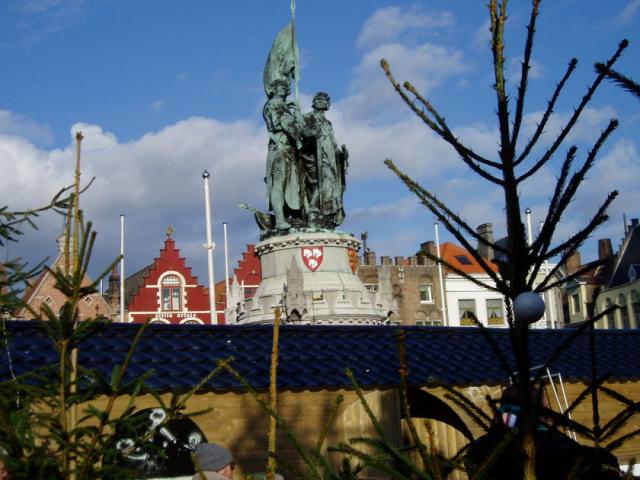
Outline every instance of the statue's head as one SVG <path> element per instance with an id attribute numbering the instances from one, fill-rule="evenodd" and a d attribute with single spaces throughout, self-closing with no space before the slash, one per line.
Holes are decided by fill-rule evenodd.
<path id="1" fill-rule="evenodd" d="M 276 79 L 271 82 L 270 87 L 271 85 L 271 90 L 274 94 L 286 97 L 290 92 L 290 87 L 288 82 L 282 79 Z"/>
<path id="2" fill-rule="evenodd" d="M 323 92 L 319 92 L 314 95 L 312 103 L 312 108 L 319 110 L 328 110 L 330 106 L 331 102 L 330 97 L 327 93 Z"/>

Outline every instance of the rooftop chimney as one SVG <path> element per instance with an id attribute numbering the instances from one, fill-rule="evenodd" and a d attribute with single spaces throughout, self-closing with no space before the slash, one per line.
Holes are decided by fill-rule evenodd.
<path id="1" fill-rule="evenodd" d="M 574 253 L 569 256 L 566 260 L 566 264 L 565 264 L 568 274 L 571 274 L 577 271 L 582 264 L 580 252 L 576 250 Z"/>
<path id="2" fill-rule="evenodd" d="M 423 254 L 424 253 L 428 253 L 434 255 L 436 255 L 436 249 L 435 242 L 431 240 L 426 242 L 425 242 L 420 245 L 420 250 L 418 253 L 419 256 Z"/>
<path id="3" fill-rule="evenodd" d="M 602 239 L 598 240 L 598 258 L 602 260 L 607 258 L 613 255 L 613 250 L 611 240 L 607 238 L 608 239 Z"/>
<path id="4" fill-rule="evenodd" d="M 492 224 L 490 223 L 485 223 L 477 226 L 477 233 L 485 240 L 490 243 L 494 242 Z M 477 249 L 480 256 L 488 260 L 493 260 L 493 248 L 478 240 L 478 245 Z"/>

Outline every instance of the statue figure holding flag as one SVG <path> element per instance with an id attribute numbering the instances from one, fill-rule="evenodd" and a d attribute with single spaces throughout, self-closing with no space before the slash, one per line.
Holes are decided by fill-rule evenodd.
<path id="1" fill-rule="evenodd" d="M 266 176 L 267 189 L 270 209 L 274 212 L 276 230 L 288 230 L 292 226 L 286 217 L 302 220 L 306 214 L 306 197 L 303 190 L 303 174 L 298 153 L 302 145 L 301 140 L 301 133 L 302 119 L 297 105 L 285 102 L 289 92 L 289 85 L 285 80 L 277 79 L 271 83 L 272 93 L 265 105 L 263 111 L 263 115 L 269 135 Z"/>
<path id="2" fill-rule="evenodd" d="M 275 218 L 275 229 L 279 231 L 288 230 L 291 226 L 302 227 L 306 226 L 306 211 L 307 201 L 304 189 L 304 175 L 299 154 L 301 146 L 303 123 L 297 99 L 294 103 L 285 101 L 289 95 L 291 81 L 296 77 L 297 67 L 297 48 L 294 35 L 294 25 L 291 21 L 277 36 L 270 51 L 264 70 L 263 80 L 265 92 L 268 98 L 263 109 L 263 115 L 269 136 L 266 176 L 269 209 L 273 211 Z"/>
<path id="3" fill-rule="evenodd" d="M 313 111 L 301 116 L 297 91 L 299 77 L 298 52 L 295 36 L 295 23 L 293 19 L 276 37 L 269 53 L 264 69 L 263 79 L 264 89 L 268 99 L 263 108 L 263 114 L 269 137 L 265 180 L 270 214 L 253 209 L 264 236 L 279 235 L 293 228 L 333 229 L 342 223 L 344 218 L 343 199 L 348 152 L 345 146 L 337 147 L 332 125 L 325 115 L 330 106 L 330 96 L 322 92 L 316 94 L 313 100 Z M 293 80 L 296 94 L 294 102 L 287 102 Z M 296 10 L 292 1 L 292 13 Z"/>

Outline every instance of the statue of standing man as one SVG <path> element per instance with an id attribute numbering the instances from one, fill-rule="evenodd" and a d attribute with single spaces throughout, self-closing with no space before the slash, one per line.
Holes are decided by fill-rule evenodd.
<path id="1" fill-rule="evenodd" d="M 301 147 L 301 132 L 302 120 L 299 109 L 295 103 L 287 103 L 286 99 L 290 92 L 289 83 L 285 80 L 278 79 L 272 82 L 272 92 L 263 109 L 263 114 L 269 137 L 267 160 L 266 177 L 269 207 L 274 213 L 276 230 L 288 230 L 292 225 L 287 221 L 288 217 L 303 219 L 306 212 L 306 197 L 304 191 L 304 181 L 298 154 Z"/>
<path id="2" fill-rule="evenodd" d="M 326 118 L 325 114 L 330 108 L 330 96 L 322 91 L 314 96 L 312 104 L 313 111 L 304 115 L 304 132 L 305 140 L 302 155 L 305 172 L 305 183 L 308 206 L 307 222 L 309 227 L 334 228 L 342 223 L 344 219 L 343 196 L 346 187 L 345 178 L 348 165 L 348 150 L 344 144 L 339 148 L 335 139 L 331 122 Z"/>

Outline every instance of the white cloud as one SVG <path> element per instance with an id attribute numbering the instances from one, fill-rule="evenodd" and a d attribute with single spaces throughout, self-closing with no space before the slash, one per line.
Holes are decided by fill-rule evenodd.
<path id="1" fill-rule="evenodd" d="M 491 40 L 490 25 L 490 19 L 488 19 L 478 28 L 473 36 L 472 46 L 476 49 L 488 49 Z"/>
<path id="2" fill-rule="evenodd" d="M 577 144 L 581 147 L 591 148 L 601 133 L 606 127 L 609 121 L 617 116 L 616 112 L 613 108 L 607 106 L 598 108 L 588 107 L 584 109 L 578 121 L 574 126 L 564 142 L 565 148 L 561 148 L 557 154 L 564 155 L 570 145 Z M 540 148 L 549 145 L 557 136 L 567 123 L 570 118 L 571 114 L 566 112 L 559 112 L 553 114 L 550 118 L 543 134 L 539 142 Z M 520 136 L 520 145 L 522 149 L 525 143 L 533 134 L 544 113 L 540 111 L 530 113 L 524 116 L 523 130 Z"/>
<path id="3" fill-rule="evenodd" d="M 98 125 L 76 124 L 71 129 L 71 137 L 82 130 L 82 184 L 86 185 L 92 177 L 96 178 L 91 188 L 82 196 L 81 207 L 100 233 L 95 268 L 105 265 L 117 252 L 118 214 L 126 214 L 128 247 L 131 263 L 128 267 L 130 273 L 150 262 L 161 246 L 165 228 L 170 224 L 175 225 L 175 240 L 204 238 L 204 214 L 202 172 L 207 168 L 211 173 L 211 186 L 214 222 L 228 221 L 237 246 L 232 255 L 238 256 L 250 229 L 254 242 L 258 234 L 251 215 L 235 207 L 238 202 L 246 202 L 264 209 L 265 193 L 263 184 L 266 138 L 261 125 L 244 122 L 223 123 L 204 118 L 191 118 L 123 144 L 112 133 L 103 131 Z M 72 183 L 75 164 L 75 146 L 72 140 L 65 149 L 45 150 L 39 149 L 26 140 L 14 136 L 0 135 L 0 171 L 13 173 L 0 177 L 0 187 L 13 208 L 27 208 L 46 204 L 59 188 Z M 38 222 L 41 232 L 48 236 L 50 243 L 24 255 L 28 258 L 41 257 L 48 246 L 55 255 L 54 239 L 61 231 L 61 221 L 55 217 L 43 216 Z M 19 246 L 28 249 L 32 244 L 28 241 Z M 197 262 L 205 259 L 197 257 L 190 262 Z"/>
<path id="4" fill-rule="evenodd" d="M 617 15 L 616 20 L 620 23 L 629 23 L 633 18 L 638 10 L 640 10 L 640 0 L 629 0 L 627 4 L 621 12 Z"/>
<path id="5" fill-rule="evenodd" d="M 461 52 L 438 45 L 427 43 L 414 47 L 410 47 L 395 43 L 382 45 L 365 53 L 361 62 L 355 70 L 351 88 L 351 95 L 340 104 L 347 117 L 358 119 L 367 118 L 377 120 L 383 119 L 396 120 L 390 113 L 406 110 L 381 68 L 379 63 L 382 58 L 387 59 L 396 80 L 402 83 L 406 80 L 410 80 L 417 89 L 426 95 L 434 88 L 453 76 L 467 70 Z"/>
<path id="6" fill-rule="evenodd" d="M 428 12 L 418 7 L 414 7 L 404 10 L 395 6 L 380 9 L 375 12 L 367 19 L 359 36 L 357 44 L 361 47 L 368 47 L 375 46 L 393 39 L 404 32 L 418 30 L 422 32 L 427 31 L 432 31 L 438 28 L 445 27 L 449 27 L 455 24 L 455 20 L 454 15 L 450 12 Z"/>
<path id="7" fill-rule="evenodd" d="M 48 126 L 39 124 L 29 118 L 15 114 L 7 110 L 0 109 L 0 134 L 20 136 L 38 144 L 44 145 L 49 144 L 53 141 L 53 134 Z"/>
<path id="8" fill-rule="evenodd" d="M 9 10 L 16 14 L 15 25 L 20 33 L 19 38 L 13 39 L 17 44 L 29 45 L 43 40 L 48 36 L 77 24 L 84 16 L 91 6 L 83 0 L 25 0 L 11 4 Z"/>

